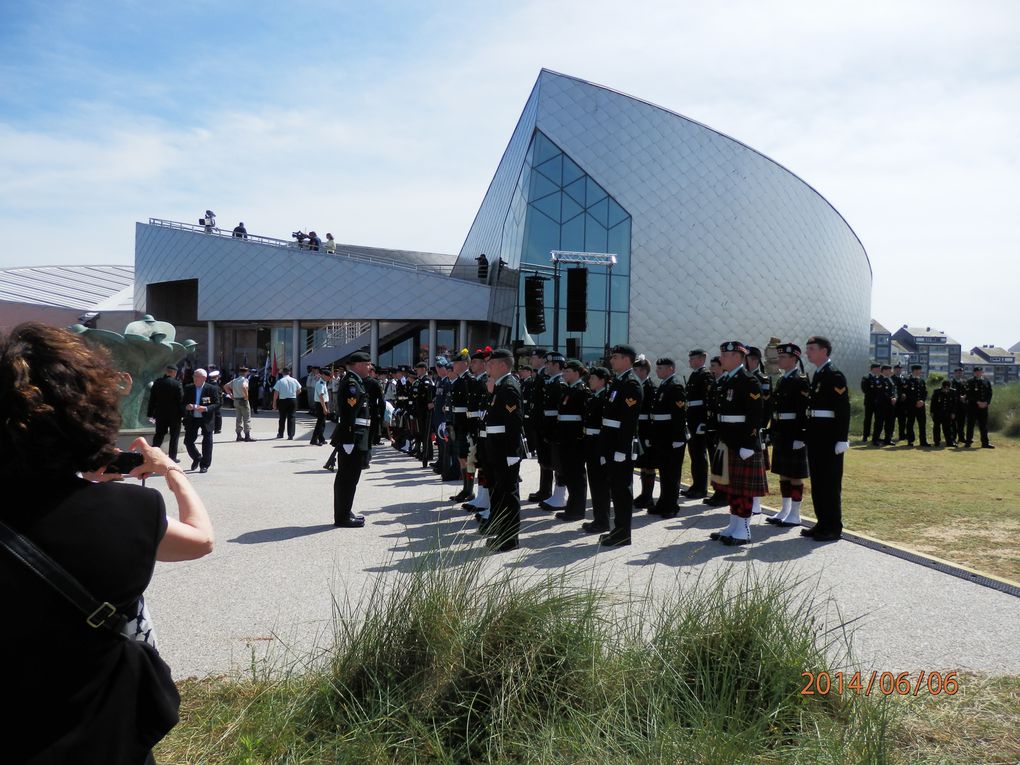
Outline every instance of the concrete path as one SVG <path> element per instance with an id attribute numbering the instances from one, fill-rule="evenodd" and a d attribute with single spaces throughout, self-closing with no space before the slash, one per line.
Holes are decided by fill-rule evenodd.
<path id="1" fill-rule="evenodd" d="M 225 410 L 224 432 L 217 437 L 211 472 L 191 477 L 211 513 L 217 536 L 215 553 L 199 561 L 158 565 L 147 598 L 157 627 L 161 651 L 179 678 L 245 669 L 268 658 L 278 666 L 330 641 L 334 599 L 358 601 L 373 584 L 373 578 L 411 569 L 413 555 L 442 546 L 461 558 L 484 557 L 486 567 L 509 567 L 522 572 L 562 572 L 607 583 L 614 592 L 624 593 L 669 588 L 723 568 L 752 566 L 787 577 L 817 596 L 818 615 L 829 628 L 852 621 L 854 652 L 861 668 L 895 672 L 957 668 L 1020 675 L 1020 656 L 1014 643 L 1020 631 L 1020 599 L 846 541 L 821 545 L 802 539 L 796 530 L 774 529 L 759 518 L 754 521 L 754 545 L 731 549 L 708 540 L 708 533 L 726 525 L 726 511 L 688 501 L 679 517 L 665 521 L 636 513 L 632 547 L 598 551 L 595 538 L 578 532 L 576 523 L 562 523 L 533 505 L 525 505 L 520 551 L 489 557 L 472 519 L 446 498 L 459 490 L 459 484 L 441 484 L 434 474 L 387 446 L 377 448 L 372 467 L 362 477 L 356 507 L 369 518 L 364 530 L 338 529 L 332 526 L 332 473 L 320 469 L 331 449 L 308 445 L 312 420 L 300 421 L 296 440 L 275 440 L 276 418 L 261 414 L 254 419 L 256 443 L 235 443 L 232 411 Z M 525 495 L 537 487 L 537 464 L 528 460 L 523 471 Z M 171 514 L 177 509 L 161 478 L 148 483 L 165 494 Z M 182 466 L 190 466 L 182 448 Z"/>

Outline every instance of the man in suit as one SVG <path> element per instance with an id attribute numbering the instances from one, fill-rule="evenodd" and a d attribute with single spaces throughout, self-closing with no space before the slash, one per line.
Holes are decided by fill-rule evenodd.
<path id="1" fill-rule="evenodd" d="M 211 465 L 215 417 L 221 406 L 221 390 L 209 381 L 206 370 L 199 368 L 193 372 L 193 382 L 185 387 L 183 396 L 184 406 L 184 424 L 185 434 L 184 443 L 192 462 L 191 470 L 198 468 L 200 473 L 207 473 Z M 202 448 L 200 453 L 195 444 L 200 431 L 202 435 Z"/>
<path id="2" fill-rule="evenodd" d="M 177 460 L 178 442 L 181 429 L 181 420 L 183 404 L 183 386 L 177 378 L 177 368 L 169 363 L 165 368 L 165 375 L 154 382 L 151 389 L 147 412 L 147 416 L 155 425 L 155 432 L 152 445 L 158 448 L 162 445 L 164 437 L 169 433 L 170 440 L 167 450 L 168 455 L 176 464 Z"/>

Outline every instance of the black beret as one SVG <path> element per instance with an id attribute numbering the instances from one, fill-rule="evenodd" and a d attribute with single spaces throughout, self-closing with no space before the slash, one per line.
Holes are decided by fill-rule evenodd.
<path id="1" fill-rule="evenodd" d="M 889 365 L 881 365 L 881 370 L 883 371 L 887 370 L 891 370 L 893 367 Z"/>
<path id="2" fill-rule="evenodd" d="M 656 364 L 658 366 L 675 366 L 674 360 L 670 357 L 661 357 L 657 359 Z"/>
<path id="3" fill-rule="evenodd" d="M 358 351 L 351 354 L 347 359 L 347 363 L 371 362 L 371 358 L 369 353 L 362 351 Z"/>
<path id="4" fill-rule="evenodd" d="M 456 361 L 468 361 L 470 357 L 468 353 L 465 349 L 458 352 L 452 354 L 450 358 L 451 362 Z"/>
<path id="5" fill-rule="evenodd" d="M 899 369 L 902 368 L 901 364 L 897 363 L 898 364 L 895 364 L 893 368 L 895 369 Z"/>
<path id="6" fill-rule="evenodd" d="M 758 347 L 752 346 L 747 346 L 747 356 L 755 357 L 761 360 L 762 356 L 762 352 Z"/>
<path id="7" fill-rule="evenodd" d="M 688 355 L 689 357 L 700 356 L 706 356 L 707 354 L 705 350 L 700 348 L 696 348 L 689 351 Z"/>
<path id="8" fill-rule="evenodd" d="M 710 363 L 722 364 L 721 363 L 721 359 L 719 356 L 715 356 L 710 359 Z"/>
<path id="9" fill-rule="evenodd" d="M 533 372 L 534 370 L 532 366 L 528 364 L 525 364 L 519 367 L 519 371 L 526 371 Z"/>
<path id="10" fill-rule="evenodd" d="M 571 359 L 566 362 L 564 369 L 570 369 L 579 373 L 580 374 L 585 374 L 587 371 L 582 362 L 576 359 Z"/>
<path id="11" fill-rule="evenodd" d="M 491 350 L 480 349 L 476 349 L 470 356 L 470 360 L 484 360 L 488 359 L 491 352 Z"/>
<path id="12" fill-rule="evenodd" d="M 536 356 L 540 358 L 546 358 L 548 353 L 545 349 L 541 348 L 535 348 L 531 350 L 531 356 Z"/>
<path id="13" fill-rule="evenodd" d="M 511 360 L 514 358 L 512 353 L 509 349 L 503 348 L 497 348 L 491 352 L 490 359 Z"/>
<path id="14" fill-rule="evenodd" d="M 589 369 L 589 374 L 605 381 L 609 380 L 612 374 L 609 370 L 601 366 L 596 366 Z"/>
<path id="15" fill-rule="evenodd" d="M 720 351 L 735 351 L 747 354 L 749 349 L 740 341 L 725 341 L 720 346 Z"/>
<path id="16" fill-rule="evenodd" d="M 869 367 L 869 369 L 881 368 L 880 367 L 881 365 L 877 363 L 871 363 Z"/>
<path id="17" fill-rule="evenodd" d="M 983 367 L 979 366 L 975 366 L 973 369 L 974 372 L 979 372 L 979 371 L 983 372 Z"/>
<path id="18" fill-rule="evenodd" d="M 565 363 L 566 359 L 562 354 L 557 351 L 551 351 L 545 357 L 547 362 L 552 363 L 556 363 L 561 365 Z"/>
<path id="19" fill-rule="evenodd" d="M 637 358 L 637 353 L 634 347 L 628 344 L 617 344 L 612 347 L 609 354 L 617 354 L 629 356 L 632 360 Z"/>
<path id="20" fill-rule="evenodd" d="M 791 343 L 778 345 L 777 352 L 781 354 L 794 356 L 800 358 L 802 354 L 801 348 L 795 344 Z"/>
<path id="21" fill-rule="evenodd" d="M 915 370 L 920 370 L 924 367 L 920 364 L 918 364 L 914 363 L 916 364 L 911 364 L 910 368 L 912 371 Z"/>

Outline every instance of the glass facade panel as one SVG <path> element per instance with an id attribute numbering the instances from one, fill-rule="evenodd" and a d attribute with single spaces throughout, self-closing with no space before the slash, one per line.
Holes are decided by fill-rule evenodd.
<path id="1" fill-rule="evenodd" d="M 566 279 L 561 270 L 559 327 L 559 350 L 565 351 L 567 337 L 578 339 L 584 360 L 590 361 L 602 357 L 607 343 L 626 342 L 629 335 L 629 284 L 631 231 L 631 217 L 602 187 L 540 131 L 536 129 L 511 204 L 504 221 L 501 249 L 504 262 L 524 275 L 536 273 L 550 278 L 544 289 L 545 333 L 528 332 L 537 344 L 552 348 L 555 298 L 552 283 L 551 250 L 616 254 L 618 263 L 610 270 L 602 266 L 589 266 L 587 302 L 588 326 L 584 333 L 566 333 Z M 524 284 L 521 278 L 518 288 L 516 336 L 522 337 L 524 328 Z M 606 337 L 607 318 L 611 324 L 611 337 Z M 611 303 L 612 313 L 607 317 L 606 306 Z"/>

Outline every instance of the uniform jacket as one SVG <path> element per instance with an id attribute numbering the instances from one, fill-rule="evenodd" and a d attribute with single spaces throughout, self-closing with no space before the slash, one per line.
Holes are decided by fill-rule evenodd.
<path id="1" fill-rule="evenodd" d="M 877 378 L 874 387 L 874 400 L 876 407 L 882 407 L 882 408 L 894 406 L 895 402 L 893 400 L 897 395 L 897 389 L 893 378 L 882 375 Z"/>
<path id="2" fill-rule="evenodd" d="M 470 397 L 470 375 L 466 370 L 452 381 L 449 399 L 449 411 L 452 416 L 452 423 L 458 436 L 466 436 L 467 432 Z M 449 418 L 446 423 L 450 424 L 451 420 Z"/>
<path id="3" fill-rule="evenodd" d="M 638 433 L 638 437 L 641 442 L 642 446 L 647 447 L 651 445 L 652 431 L 650 415 L 654 401 L 656 388 L 650 376 L 641 381 L 642 391 L 642 397 L 641 412 L 639 416 Z"/>
<path id="4" fill-rule="evenodd" d="M 643 396 L 642 386 L 637 376 L 631 368 L 618 376 L 614 376 L 610 382 L 603 410 L 603 417 L 600 435 L 603 455 L 607 461 L 611 461 L 615 452 L 621 452 L 629 457 L 632 453 L 632 442 L 637 437 L 638 417 L 641 411 Z"/>
<path id="5" fill-rule="evenodd" d="M 601 455 L 600 444 L 604 408 L 608 398 L 608 386 L 596 391 L 590 392 L 585 401 L 582 422 L 584 430 L 584 440 L 585 454 L 587 458 L 593 458 Z"/>
<path id="6" fill-rule="evenodd" d="M 487 460 L 498 466 L 505 465 L 507 457 L 525 457 L 522 439 L 523 421 L 524 416 L 520 384 L 512 375 L 508 374 L 497 382 L 491 397 L 485 404 L 486 408 L 485 422 L 487 431 L 485 448 Z"/>
<path id="7" fill-rule="evenodd" d="M 385 413 L 385 401 L 382 386 L 377 379 L 369 377 L 362 380 L 362 384 L 369 398 L 370 418 L 373 422 L 373 430 L 377 429 L 384 419 Z M 341 380 L 337 387 L 337 396 L 341 393 L 343 389 Z"/>
<path id="8" fill-rule="evenodd" d="M 483 371 L 476 377 L 472 375 L 468 375 L 468 426 L 470 431 L 477 435 L 485 421 L 485 414 L 489 404 L 490 396 L 487 389 L 488 374 Z"/>
<path id="9" fill-rule="evenodd" d="M 584 426 L 583 420 L 584 416 L 585 404 L 590 395 L 590 392 L 580 380 L 571 385 L 564 385 L 558 409 L 557 426 L 557 441 L 560 445 L 573 449 L 578 449 L 584 436 L 583 430 Z"/>
<path id="10" fill-rule="evenodd" d="M 967 402 L 967 380 L 954 377 L 950 379 L 950 387 L 954 394 L 958 409 L 965 409 Z"/>
<path id="11" fill-rule="evenodd" d="M 955 415 L 957 407 L 955 399 L 955 395 L 951 387 L 945 389 L 940 387 L 933 391 L 931 398 L 931 414 L 933 419 L 937 420 L 948 419 L 950 415 Z"/>
<path id="12" fill-rule="evenodd" d="M 432 428 L 437 430 L 439 425 L 445 423 L 447 419 L 447 414 L 448 400 L 451 384 L 449 377 L 446 377 L 438 379 L 435 385 L 434 407 L 432 413 Z"/>
<path id="13" fill-rule="evenodd" d="M 763 405 L 763 411 L 762 420 L 763 426 L 767 426 L 771 418 L 773 387 L 772 379 L 761 366 L 752 373 L 758 381 L 761 389 Z"/>
<path id="14" fill-rule="evenodd" d="M 531 394 L 530 409 L 528 415 L 535 428 L 540 430 L 544 415 L 543 414 L 544 383 L 549 378 L 544 366 L 533 374 L 533 383 Z"/>
<path id="15" fill-rule="evenodd" d="M 772 397 L 773 407 L 770 430 L 774 442 L 791 448 L 794 440 L 806 441 L 805 432 L 807 422 L 807 414 L 810 392 L 810 384 L 807 378 L 798 368 L 787 374 L 782 375 L 777 379 Z"/>
<path id="16" fill-rule="evenodd" d="M 909 410 L 916 408 L 917 402 L 926 402 L 928 395 L 926 383 L 924 379 L 911 376 L 907 380 L 904 387 L 904 391 L 906 398 L 906 404 Z"/>
<path id="17" fill-rule="evenodd" d="M 691 373 L 686 386 L 687 403 L 686 410 L 687 425 L 692 435 L 704 433 L 709 414 L 709 408 L 715 385 L 715 380 L 707 368 L 702 367 Z"/>
<path id="18" fill-rule="evenodd" d="M 688 437 L 686 416 L 687 398 L 684 387 L 675 374 L 660 382 L 654 393 L 650 414 L 651 441 L 656 447 L 671 448 L 673 443 L 686 442 Z"/>
<path id="19" fill-rule="evenodd" d="M 182 416 L 184 403 L 183 399 L 184 393 L 182 383 L 177 379 L 166 375 L 154 381 L 151 389 L 147 411 L 147 418 L 172 419 Z"/>
<path id="20" fill-rule="evenodd" d="M 331 438 L 331 445 L 339 447 L 345 444 L 354 444 L 354 451 L 368 453 L 370 450 L 370 441 L 371 413 L 370 400 L 363 381 L 355 372 L 348 371 L 339 385 L 337 407 L 338 421 Z"/>
<path id="21" fill-rule="evenodd" d="M 758 379 L 744 367 L 741 366 L 731 372 L 723 375 L 719 381 L 716 412 L 719 440 L 732 450 L 747 449 L 760 452 L 762 448 L 759 433 L 763 420 L 764 404 L 763 397 Z"/>
<path id="22" fill-rule="evenodd" d="M 972 377 L 967 383 L 966 387 L 968 404 L 974 406 L 979 402 L 985 402 L 990 404 L 993 395 L 991 382 L 983 378 Z"/>
<path id="23" fill-rule="evenodd" d="M 533 401 L 535 384 L 535 377 L 533 373 L 531 377 L 519 383 L 521 388 L 522 398 L 522 407 L 524 411 L 524 417 L 527 421 L 531 419 L 531 409 Z"/>
<path id="24" fill-rule="evenodd" d="M 541 418 L 537 422 L 541 423 L 538 428 L 542 438 L 554 443 L 558 440 L 558 424 L 559 404 L 566 386 L 561 374 L 545 378 L 543 386 Z"/>
<path id="25" fill-rule="evenodd" d="M 429 416 L 428 404 L 433 402 L 435 398 L 435 384 L 426 375 L 415 380 L 411 386 L 411 396 L 414 413 L 420 418 Z"/>
<path id="26" fill-rule="evenodd" d="M 807 432 L 809 440 L 835 443 L 849 440 L 850 414 L 850 401 L 847 381 L 844 374 L 835 368 L 831 361 L 821 366 L 815 373 L 811 382 L 809 404 L 810 411 Z M 820 417 L 812 412 L 833 412 L 835 417 Z"/>
<path id="27" fill-rule="evenodd" d="M 206 411 L 202 413 L 201 421 L 204 427 L 212 424 L 221 404 L 221 392 L 218 386 L 206 381 L 202 389 L 201 405 L 206 406 Z M 196 386 L 193 382 L 183 388 L 183 407 L 195 402 L 196 392 Z M 192 411 L 183 411 L 183 418 L 185 422 L 189 420 L 198 420 Z"/>

